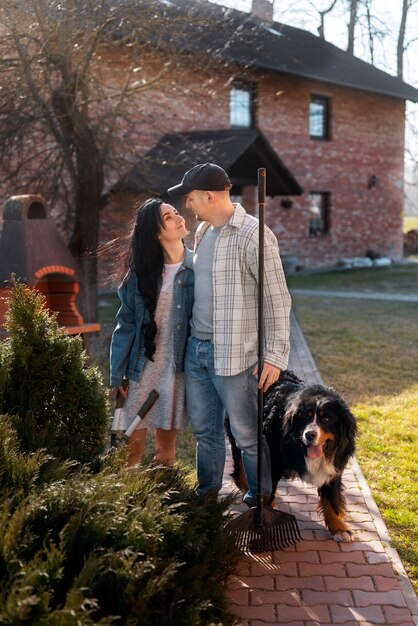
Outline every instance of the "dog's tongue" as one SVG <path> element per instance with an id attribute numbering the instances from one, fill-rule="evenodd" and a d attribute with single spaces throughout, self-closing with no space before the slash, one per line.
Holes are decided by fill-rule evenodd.
<path id="1" fill-rule="evenodd" d="M 322 455 L 322 445 L 316 445 L 318 446 L 310 445 L 307 449 L 307 453 L 309 458 L 315 459 L 316 458 L 320 458 Z"/>

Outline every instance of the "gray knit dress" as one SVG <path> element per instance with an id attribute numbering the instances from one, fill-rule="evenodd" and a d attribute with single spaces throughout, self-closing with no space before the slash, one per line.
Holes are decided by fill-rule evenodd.
<path id="1" fill-rule="evenodd" d="M 165 430 L 180 429 L 184 428 L 185 412 L 185 396 L 184 377 L 183 372 L 175 372 L 174 349 L 172 322 L 173 288 L 175 276 L 182 263 L 164 265 L 163 282 L 156 309 L 155 320 L 157 325 L 156 344 L 156 350 L 153 356 L 154 362 L 147 359 L 138 382 L 130 379 L 128 394 L 123 406 L 121 418 L 121 428 L 126 430 L 135 418 L 140 408 L 146 400 L 152 389 L 156 390 L 159 396 L 152 408 L 138 425 L 137 429 L 159 428 Z"/>

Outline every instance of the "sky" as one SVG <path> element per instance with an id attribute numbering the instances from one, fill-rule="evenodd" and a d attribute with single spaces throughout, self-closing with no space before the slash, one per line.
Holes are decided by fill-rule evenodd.
<path id="1" fill-rule="evenodd" d="M 388 36 L 375 44 L 375 65 L 381 69 L 396 76 L 396 43 L 401 15 L 402 0 L 370 0 L 373 13 L 376 18 L 376 25 L 389 32 Z M 318 14 L 314 7 L 325 8 L 330 5 L 330 0 L 274 0 L 274 19 L 295 27 L 306 29 L 316 34 L 319 23 Z M 412 42 L 404 56 L 404 81 L 418 88 L 418 0 L 409 12 L 407 23 L 407 40 Z M 343 49 L 347 47 L 347 27 L 348 15 L 341 8 L 326 16 L 325 24 L 325 36 L 326 40 Z M 418 104 L 407 103 L 407 114 L 408 120 L 406 140 L 410 151 L 418 163 Z M 363 36 L 357 27 L 354 54 L 366 62 L 371 62 L 367 43 L 367 36 L 365 28 Z M 244 11 L 250 11 L 252 0 L 210 0 L 210 1 Z M 408 150 L 405 158 L 409 159 Z"/>

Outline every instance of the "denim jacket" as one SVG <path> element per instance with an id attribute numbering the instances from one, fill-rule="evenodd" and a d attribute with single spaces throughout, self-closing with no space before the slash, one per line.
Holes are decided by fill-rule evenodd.
<path id="1" fill-rule="evenodd" d="M 110 351 L 110 387 L 121 386 L 124 378 L 138 381 L 146 360 L 143 331 L 149 319 L 149 315 L 144 303 L 143 296 L 139 290 L 136 272 L 131 269 L 118 290 L 118 294 L 121 304 L 116 316 L 116 326 L 112 336 Z M 174 356 L 176 371 L 182 371 L 187 339 L 189 334 L 189 324 L 192 313 L 194 294 L 193 252 L 186 248 L 183 261 L 175 276 L 173 291 L 172 320 Z"/>

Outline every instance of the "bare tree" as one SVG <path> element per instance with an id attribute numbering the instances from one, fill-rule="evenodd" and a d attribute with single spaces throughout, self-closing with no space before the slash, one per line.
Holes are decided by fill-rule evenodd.
<path id="1" fill-rule="evenodd" d="M 367 38 L 371 65 L 375 65 L 375 38 L 377 33 L 373 26 L 372 15 L 372 0 L 363 0 L 363 2 L 366 14 Z"/>
<path id="2" fill-rule="evenodd" d="M 403 76 L 403 62 L 404 52 L 407 17 L 411 2 L 410 0 L 402 0 L 402 11 L 400 24 L 398 33 L 397 46 L 397 76 L 402 79 Z"/>
<path id="3" fill-rule="evenodd" d="M 98 60 L 113 36 L 114 30 L 122 17 L 102 0 L 78 4 L 72 0 L 27 0 L 24 6 L 3 0 L 1 4 L 2 30 L 0 34 L 2 85 L 0 100 L 0 130 L 1 163 L 5 178 L 19 188 L 35 191 L 41 190 L 68 199 L 70 205 L 68 218 L 72 225 L 69 246 L 81 266 L 83 294 L 82 303 L 83 312 L 87 320 L 97 319 L 96 301 L 97 265 L 94 252 L 98 245 L 99 221 L 106 167 L 114 138 L 115 122 L 128 95 L 141 87 L 134 84 L 135 53 L 130 53 L 131 60 L 122 85 L 117 89 L 106 88 L 100 80 Z M 134 25 L 125 24 L 126 35 L 121 35 L 119 46 L 133 42 Z"/>
<path id="4" fill-rule="evenodd" d="M 369 62 L 374 65 L 376 64 L 376 52 L 377 46 L 380 46 L 380 51 L 384 53 L 384 46 L 385 42 L 391 35 L 391 29 L 390 22 L 377 12 L 373 4 L 373 0 L 350 0 L 350 19 L 348 27 L 348 45 L 347 50 L 354 54 L 354 48 L 355 38 L 354 31 L 357 30 L 363 41 L 363 48 L 368 50 Z M 383 53 L 382 57 L 386 56 Z"/>
<path id="5" fill-rule="evenodd" d="M 407 28 L 407 20 L 410 9 L 418 4 L 416 0 L 402 0 L 402 10 L 397 42 L 397 75 L 399 78 L 403 78 L 404 66 L 404 56 L 407 49 L 417 38 L 406 40 Z"/>
<path id="6" fill-rule="evenodd" d="M 347 51 L 352 54 L 354 54 L 355 29 L 357 21 L 358 0 L 349 0 L 349 13 L 348 34 L 348 38 Z"/>
<path id="7" fill-rule="evenodd" d="M 332 0 L 328 7 L 322 10 L 318 9 L 317 8 L 320 19 L 320 23 L 318 27 L 318 32 L 319 36 L 321 39 L 325 39 L 325 19 L 326 15 L 332 12 L 338 1 L 339 0 Z"/>
<path id="8" fill-rule="evenodd" d="M 326 39 L 326 17 L 340 15 L 345 14 L 345 4 L 346 0 L 329 0 L 325 4 L 325 0 L 306 0 L 302 8 L 300 0 L 293 0 L 281 1 L 276 0 L 276 14 L 285 24 L 291 17 L 291 20 L 297 22 L 297 26 L 311 30 L 313 22 L 318 24 L 317 31 L 321 39 Z"/>
<path id="9" fill-rule="evenodd" d="M 393 31 L 390 24 L 384 17 L 379 15 L 375 10 L 373 4 L 373 0 L 348 0 L 349 14 L 347 51 L 354 55 L 355 30 L 357 26 L 361 29 L 366 38 L 371 64 L 376 64 L 376 43 L 381 43 L 393 37 Z M 397 35 L 396 55 L 397 59 L 397 76 L 403 79 L 403 64 L 405 51 L 417 38 L 407 39 L 407 19 L 411 8 L 418 5 L 418 0 L 403 0 L 399 5 L 400 20 L 399 29 Z"/>
<path id="10" fill-rule="evenodd" d="M 81 310 L 87 322 L 97 319 L 97 262 L 95 254 L 99 241 L 100 212 L 104 204 L 105 182 L 125 172 L 137 159 L 144 134 L 158 134 L 157 123 L 166 112 L 160 95 L 170 90 L 170 72 L 175 64 L 175 51 L 165 52 L 159 29 L 164 20 L 164 3 L 147 0 L 26 0 L 22 2 L 0 1 L 0 185 L 17 193 L 43 193 L 51 200 L 66 204 L 66 224 L 69 234 L 69 247 L 79 262 L 81 270 Z M 182 25 L 171 23 L 172 32 L 178 32 Z M 159 99 L 149 94 L 158 87 Z M 177 90 L 176 99 L 183 97 Z"/>

